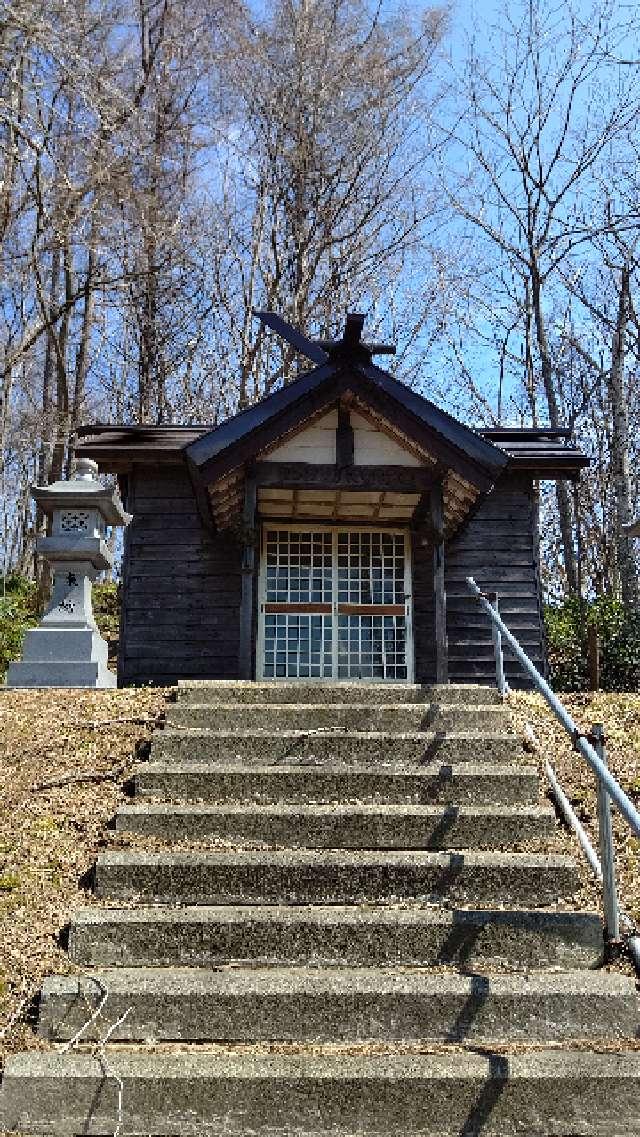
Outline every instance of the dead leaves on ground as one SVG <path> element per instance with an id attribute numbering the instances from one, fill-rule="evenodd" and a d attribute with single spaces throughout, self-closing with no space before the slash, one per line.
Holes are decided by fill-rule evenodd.
<path id="1" fill-rule="evenodd" d="M 579 753 L 574 750 L 568 735 L 553 716 L 543 699 L 537 694 L 518 692 L 510 695 L 510 707 L 521 733 L 527 721 L 531 723 L 540 747 L 539 762 L 543 779 L 542 767 L 545 759 L 552 765 L 580 820 L 598 850 L 598 838 L 595 776 Z M 640 803 L 640 695 L 596 692 L 560 696 L 581 732 L 589 733 L 594 723 L 602 723 L 605 728 L 607 761 L 612 772 L 637 807 Z M 640 925 L 640 840 L 631 833 L 627 824 L 614 808 L 613 821 L 620 905 Z M 601 909 L 598 886 L 586 869 L 587 885 L 582 899 Z M 577 841 L 573 840 L 572 849 L 577 859 L 582 857 Z"/>
<path id="2" fill-rule="evenodd" d="M 20 1006 L 36 994 L 45 975 L 73 971 L 60 937 L 74 910 L 89 900 L 81 885 L 105 839 L 105 828 L 123 797 L 122 782 L 133 767 L 137 741 L 149 737 L 151 725 L 164 709 L 164 692 L 160 688 L 112 691 L 0 691 L 0 984 L 0 1054 L 38 1044 L 28 1028 L 15 1028 L 2 1033 Z"/>

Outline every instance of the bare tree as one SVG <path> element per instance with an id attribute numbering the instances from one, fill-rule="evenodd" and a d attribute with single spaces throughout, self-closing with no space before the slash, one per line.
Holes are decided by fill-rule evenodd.
<path id="1" fill-rule="evenodd" d="M 491 31 L 491 57 L 470 46 L 463 78 L 463 105 L 443 183 L 455 213 L 497 257 L 493 287 L 481 306 L 502 343 L 502 359 L 509 357 L 513 374 L 520 372 L 533 422 L 539 418 L 538 390 L 544 399 L 544 414 L 551 426 L 560 426 L 572 413 L 554 357 L 551 327 L 561 273 L 608 226 L 606 215 L 593 215 L 598 173 L 613 146 L 624 144 L 637 121 L 639 91 L 635 72 L 619 78 L 613 96 L 607 86 L 616 69 L 615 47 L 626 29 L 617 26 L 617 7 L 601 3 L 587 15 L 574 14 L 569 4 L 558 7 L 544 0 L 529 0 L 503 11 L 499 26 Z M 564 568 L 568 588 L 575 592 L 577 580 L 571 496 L 565 482 L 559 481 L 556 492 L 561 532 Z"/>
<path id="2" fill-rule="evenodd" d="M 424 224 L 432 209 L 424 163 L 429 153 L 429 112 L 434 53 L 444 28 L 443 12 L 429 9 L 412 23 L 397 15 L 385 20 L 361 0 L 276 0 L 265 17 L 247 20 L 240 48 L 229 60 L 226 84 L 235 97 L 237 143 L 228 151 L 221 175 L 223 193 L 221 222 L 232 238 L 223 248 L 214 279 L 214 296 L 239 365 L 238 404 L 243 406 L 265 390 L 267 364 L 277 363 L 268 382 L 286 381 L 294 373 L 295 357 L 288 349 L 278 359 L 250 315 L 254 306 L 275 307 L 297 326 L 318 325 L 325 336 L 333 333 L 347 305 L 366 302 L 372 309 L 389 282 L 396 282 L 423 238 Z"/>
<path id="3" fill-rule="evenodd" d="M 566 279 L 567 289 L 579 310 L 562 329 L 562 336 L 568 348 L 576 353 L 581 369 L 580 394 L 574 409 L 574 420 L 581 424 L 586 438 L 596 439 L 592 451 L 601 491 L 596 508 L 603 520 L 602 549 L 604 562 L 609 566 L 602 574 L 628 605 L 637 605 L 639 597 L 638 567 L 632 540 L 627 535 L 625 528 L 634 518 L 638 494 L 631 473 L 637 454 L 637 431 L 635 440 L 630 426 L 634 409 L 640 406 L 636 381 L 639 351 L 638 338 L 640 329 L 633 299 L 638 265 L 626 222 L 624 238 L 613 227 L 613 214 L 609 211 L 613 230 L 594 241 L 591 258 L 580 263 Z"/>
<path id="4" fill-rule="evenodd" d="M 139 8 L 126 0 L 55 0 L 44 8 L 35 0 L 6 4 L 0 31 L 0 161 L 4 178 L 0 193 L 0 364 L 2 371 L 2 490 L 14 504 L 4 545 L 15 547 L 14 534 L 32 534 L 19 512 L 31 507 L 20 481 L 29 463 L 16 464 L 12 457 L 17 425 L 25 447 L 35 449 L 38 479 L 55 478 L 72 465 L 75 430 L 87 414 L 116 400 L 123 412 L 157 420 L 172 413 L 166 387 L 175 367 L 175 343 L 185 344 L 202 292 L 202 274 L 193 273 L 189 237 L 196 209 L 182 206 L 193 186 L 192 139 L 196 99 L 214 57 L 214 33 L 222 2 L 205 6 L 144 1 Z M 126 341 L 137 362 L 119 356 L 120 327 L 139 331 Z M 122 30 L 139 24 L 138 50 Z"/>

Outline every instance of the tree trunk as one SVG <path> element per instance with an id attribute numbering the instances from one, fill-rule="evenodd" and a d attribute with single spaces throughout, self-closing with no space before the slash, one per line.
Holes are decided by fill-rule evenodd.
<path id="1" fill-rule="evenodd" d="M 56 361 L 56 433 L 51 466 L 51 480 L 56 481 L 62 479 L 69 434 L 69 400 L 68 351 L 72 297 L 74 292 L 72 254 L 68 233 L 65 229 L 63 245 L 63 272 L 65 288 L 65 299 L 67 306 L 61 318 L 59 334 L 54 329 L 53 339 Z"/>
<path id="2" fill-rule="evenodd" d="M 531 293 L 536 339 L 541 368 L 541 373 L 548 409 L 550 426 L 556 428 L 562 426 L 558 400 L 553 377 L 553 367 L 546 334 L 546 329 L 542 310 L 541 281 L 537 265 L 534 260 L 531 266 Z M 558 480 L 555 485 L 561 535 L 564 565 L 568 591 L 576 594 L 578 586 L 578 575 L 573 533 L 573 513 L 570 492 L 565 480 Z"/>
<path id="3" fill-rule="evenodd" d="M 94 297 L 93 285 L 95 269 L 95 253 L 92 232 L 88 252 L 86 273 L 84 287 L 84 303 L 80 336 L 76 357 L 73 398 L 70 410 L 68 450 L 66 473 L 70 477 L 74 460 L 77 430 L 82 418 L 84 405 L 86 381 L 89 363 L 89 349 L 93 319 Z"/>
<path id="4" fill-rule="evenodd" d="M 611 444 L 611 467 L 615 505 L 615 543 L 622 601 L 627 605 L 638 606 L 640 592 L 637 563 L 634 556 L 633 541 L 623 530 L 633 520 L 631 487 L 629 469 L 629 421 L 625 377 L 626 332 L 630 315 L 630 268 L 625 264 L 621 273 L 618 309 L 612 344 L 612 354 L 608 385 L 612 419 Z"/>
<path id="5" fill-rule="evenodd" d="M 52 326 L 48 332 L 46 344 L 43 374 L 41 435 L 37 466 L 37 481 L 39 485 L 49 484 L 51 474 L 54 442 L 53 399 L 52 394 L 55 366 L 55 351 L 54 344 L 55 330 Z M 34 574 L 37 585 L 39 610 L 44 610 L 51 591 L 52 578 L 48 562 L 36 555 L 34 550 Z M 57 242 L 52 252 L 49 304 L 49 312 L 54 311 L 58 303 L 58 295 L 60 271 L 60 250 Z M 46 535 L 47 528 L 45 515 L 40 506 L 36 506 L 35 535 Z"/>

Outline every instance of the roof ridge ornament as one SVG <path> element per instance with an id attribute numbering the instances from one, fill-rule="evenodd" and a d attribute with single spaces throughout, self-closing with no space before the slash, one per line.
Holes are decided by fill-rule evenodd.
<path id="1" fill-rule="evenodd" d="M 396 345 L 363 342 L 361 338 L 365 320 L 365 313 L 347 313 L 344 329 L 341 339 L 335 340 L 312 340 L 291 325 L 275 312 L 253 309 L 253 314 L 266 326 L 274 331 L 299 352 L 318 365 L 331 361 L 340 360 L 369 363 L 373 355 L 395 355 Z"/>

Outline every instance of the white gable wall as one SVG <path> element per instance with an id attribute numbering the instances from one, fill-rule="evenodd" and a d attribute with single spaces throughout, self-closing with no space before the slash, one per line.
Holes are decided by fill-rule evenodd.
<path id="1" fill-rule="evenodd" d="M 283 461 L 333 465 L 336 461 L 336 430 L 338 426 L 338 412 L 336 408 L 264 456 L 265 461 L 279 462 Z M 352 410 L 349 416 L 354 435 L 354 465 L 394 465 L 419 467 L 423 464 L 418 458 L 358 413 Z"/>
<path id="2" fill-rule="evenodd" d="M 337 409 L 319 419 L 312 425 L 293 436 L 280 446 L 266 455 L 264 460 L 275 462 L 285 461 L 321 464 L 336 464 L 336 431 L 338 424 L 338 413 Z"/>
<path id="3" fill-rule="evenodd" d="M 351 410 L 350 419 L 354 435 L 354 465 L 395 465 L 415 467 L 420 467 L 422 463 L 418 458 L 376 427 L 364 417 Z"/>

